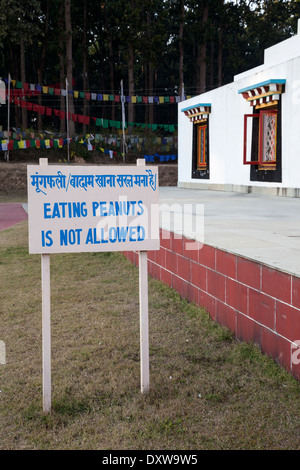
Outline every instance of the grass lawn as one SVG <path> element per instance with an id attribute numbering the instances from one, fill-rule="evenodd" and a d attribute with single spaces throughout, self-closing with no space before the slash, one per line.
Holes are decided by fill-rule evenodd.
<path id="1" fill-rule="evenodd" d="M 205 311 L 181 299 L 178 294 L 160 282 L 149 278 L 150 394 L 143 396 L 140 391 L 138 270 L 127 261 L 121 253 L 51 255 L 52 394 L 52 412 L 48 415 L 43 414 L 42 401 L 41 275 L 40 255 L 28 255 L 27 221 L 0 233 L 0 338 L 6 345 L 6 364 L 0 365 L 0 449 L 12 449 L 177 450 L 300 449 L 299 435 L 300 384 L 270 359 L 260 353 L 256 346 L 237 342 L 228 330 L 211 321 Z"/>

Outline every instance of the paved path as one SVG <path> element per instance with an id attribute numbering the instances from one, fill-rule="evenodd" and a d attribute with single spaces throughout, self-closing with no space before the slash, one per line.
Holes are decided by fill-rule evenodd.
<path id="1" fill-rule="evenodd" d="M 168 229 L 168 205 L 174 221 L 179 220 L 176 225 L 180 228 L 180 209 L 186 205 L 187 209 L 196 217 L 197 204 L 204 209 L 203 228 L 200 223 L 191 227 L 189 223 L 183 225 L 181 234 L 189 236 L 197 229 L 196 239 L 204 243 L 259 262 L 292 274 L 300 275 L 300 198 L 281 197 L 208 190 L 188 189 L 173 187 L 160 187 L 160 203 L 164 205 L 164 210 L 161 214 L 161 227 Z"/>
<path id="2" fill-rule="evenodd" d="M 0 230 L 3 230 L 9 228 L 18 223 L 26 219 L 27 219 L 27 213 L 25 209 L 22 204 L 18 203 L 8 203 L 10 204 L 0 203 Z"/>
<path id="3" fill-rule="evenodd" d="M 295 275 L 300 276 L 300 198 L 292 198 L 228 192 L 180 188 L 176 187 L 160 187 L 161 220 L 160 224 L 162 228 L 174 230 L 184 235 L 189 236 L 209 245 L 228 251 Z M 0 204 L 0 230 L 6 229 L 27 218 L 27 204 Z M 189 213 L 194 216 L 185 223 L 181 223 L 184 204 Z M 196 213 L 200 206 L 200 216 Z M 205 216 L 201 218 L 201 211 Z"/>

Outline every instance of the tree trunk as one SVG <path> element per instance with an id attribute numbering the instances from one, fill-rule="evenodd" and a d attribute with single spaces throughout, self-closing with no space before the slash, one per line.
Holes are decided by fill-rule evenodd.
<path id="1" fill-rule="evenodd" d="M 212 38 L 210 44 L 210 61 L 209 80 L 209 87 L 211 91 L 215 86 L 214 73 L 215 68 L 214 63 L 215 49 L 215 45 L 214 38 Z"/>
<path id="2" fill-rule="evenodd" d="M 26 80 L 25 59 L 25 46 L 24 41 L 25 40 L 21 39 L 20 44 L 20 56 L 21 76 L 21 80 L 23 84 L 23 87 Z M 26 108 L 22 108 L 22 131 L 27 130 L 28 126 L 27 113 L 27 108 L 25 107 Z M 21 98 L 24 99 L 24 98 L 25 97 Z"/>
<path id="3" fill-rule="evenodd" d="M 180 27 L 179 28 L 179 94 L 182 100 L 183 97 L 184 87 L 184 54 L 183 41 L 184 21 L 185 13 L 184 4 L 184 0 L 182 0 L 181 5 Z"/>
<path id="4" fill-rule="evenodd" d="M 148 64 L 146 61 L 145 64 L 143 68 L 144 74 L 144 85 L 145 95 L 150 94 L 148 93 L 149 89 L 148 78 L 149 78 L 148 73 Z M 148 105 L 146 104 L 144 108 L 145 108 L 144 117 L 144 121 L 146 125 L 148 124 L 149 115 L 148 110 Z M 146 133 L 147 131 L 147 127 L 146 128 Z"/>
<path id="5" fill-rule="evenodd" d="M 83 17 L 84 21 L 83 26 L 83 90 L 85 94 L 88 89 L 88 80 L 87 59 L 87 0 L 84 0 L 83 9 Z M 88 101 L 85 96 L 84 98 L 83 105 L 83 115 L 88 115 L 89 111 L 89 105 Z M 86 134 L 87 130 L 86 124 L 83 124 L 83 133 Z"/>
<path id="6" fill-rule="evenodd" d="M 72 30 L 70 0 L 65 0 L 65 14 L 66 48 L 66 66 L 68 85 L 69 92 L 73 91 L 73 70 L 72 47 Z M 67 97 L 69 105 L 69 113 L 72 114 L 74 113 L 74 104 L 73 93 L 69 93 Z M 75 124 L 73 120 L 69 120 L 69 137 L 73 137 L 75 134 Z"/>
<path id="7" fill-rule="evenodd" d="M 66 89 L 65 74 L 65 67 L 64 52 L 65 48 L 64 35 L 64 0 L 61 0 L 59 10 L 59 54 L 60 76 L 60 86 L 61 90 Z M 62 112 L 66 111 L 66 97 L 61 94 L 60 99 L 60 109 Z M 65 135 L 66 129 L 66 120 L 61 118 L 60 123 L 60 133 Z"/>
<path id="8" fill-rule="evenodd" d="M 19 67 L 18 52 L 18 48 L 16 51 L 16 46 L 9 44 L 9 51 L 11 67 L 11 71 L 10 71 L 13 77 L 17 77 L 19 73 Z M 14 124 L 17 129 L 21 128 L 20 109 L 17 105 L 13 107 L 14 111 L 14 116 L 15 122 Z M 12 115 L 11 113 L 10 124 L 10 129 L 12 126 Z"/>
<path id="9" fill-rule="evenodd" d="M 128 62 L 128 76 L 129 94 L 130 98 L 132 98 L 134 94 L 134 54 L 133 45 L 131 41 L 129 41 L 128 46 L 129 59 Z M 134 122 L 134 107 L 132 102 L 130 99 L 128 106 L 128 121 L 130 122 Z"/>
<path id="10" fill-rule="evenodd" d="M 206 30 L 208 18 L 208 8 L 209 10 L 208 4 L 203 5 L 202 18 L 203 36 L 204 34 L 203 42 L 198 46 L 197 63 L 197 84 L 196 82 L 197 92 L 200 94 L 206 92 L 206 78 L 207 68 L 206 57 L 207 51 Z"/>
<path id="11" fill-rule="evenodd" d="M 47 47 L 48 34 L 49 28 L 49 6 L 50 1 L 48 0 L 47 1 L 46 13 L 45 26 L 44 37 L 42 53 L 40 61 L 38 67 L 37 72 L 38 80 L 38 84 L 42 85 L 42 81 L 44 65 L 46 57 Z M 37 123 L 38 131 L 42 131 L 42 116 L 39 112 L 37 115 Z M 42 106 L 42 95 L 43 94 L 39 93 L 38 98 L 38 104 Z"/>
<path id="12" fill-rule="evenodd" d="M 114 59 L 113 46 L 112 37 L 110 33 L 109 34 L 109 54 L 110 74 L 110 86 L 111 94 L 114 95 Z M 112 104 L 111 119 L 114 120 L 115 120 L 115 103 L 113 99 Z"/>
<path id="13" fill-rule="evenodd" d="M 149 96 L 153 96 L 154 82 L 154 72 L 151 64 L 149 64 L 149 72 L 148 70 L 149 76 Z M 148 104 L 149 108 L 149 124 L 151 124 L 152 126 L 154 119 L 154 105 L 152 104 Z"/>
<path id="14" fill-rule="evenodd" d="M 218 35 L 218 86 L 220 87 L 222 84 L 222 77 L 223 73 L 222 62 L 223 56 L 222 52 L 223 34 L 222 28 L 220 27 Z"/>

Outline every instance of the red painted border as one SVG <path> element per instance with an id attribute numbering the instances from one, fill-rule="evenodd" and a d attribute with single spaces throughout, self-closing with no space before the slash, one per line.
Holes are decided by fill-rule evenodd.
<path id="1" fill-rule="evenodd" d="M 189 301 L 206 308 L 212 319 L 231 330 L 238 340 L 257 343 L 262 351 L 271 357 L 290 372 L 294 377 L 300 380 L 300 365 L 296 359 L 300 360 L 300 352 L 297 348 L 300 341 L 300 278 L 291 275 L 214 247 L 189 240 L 183 237 L 179 237 L 171 232 L 161 230 L 161 249 L 154 252 L 148 252 L 148 267 L 150 276 L 160 280 L 179 292 L 181 296 Z M 138 266 L 138 253 L 125 252 L 125 257 Z"/>

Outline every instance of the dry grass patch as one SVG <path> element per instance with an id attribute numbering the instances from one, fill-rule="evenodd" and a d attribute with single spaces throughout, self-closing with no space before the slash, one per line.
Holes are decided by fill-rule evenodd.
<path id="1" fill-rule="evenodd" d="M 149 450 L 238 449 L 299 449 L 299 422 L 300 384 L 252 345 L 237 343 L 228 330 L 212 322 L 205 311 L 181 299 L 177 293 L 155 280 L 149 279 L 150 374 L 151 390 L 148 396 L 140 394 L 138 270 L 119 253 L 60 255 L 51 255 L 52 349 L 52 413 L 45 416 L 42 410 L 41 308 L 40 256 L 28 254 L 27 223 L 23 222 L 13 228 L 0 233 L 0 340 L 5 341 L 7 363 L 0 366 L 0 449 L 145 449 Z"/>

